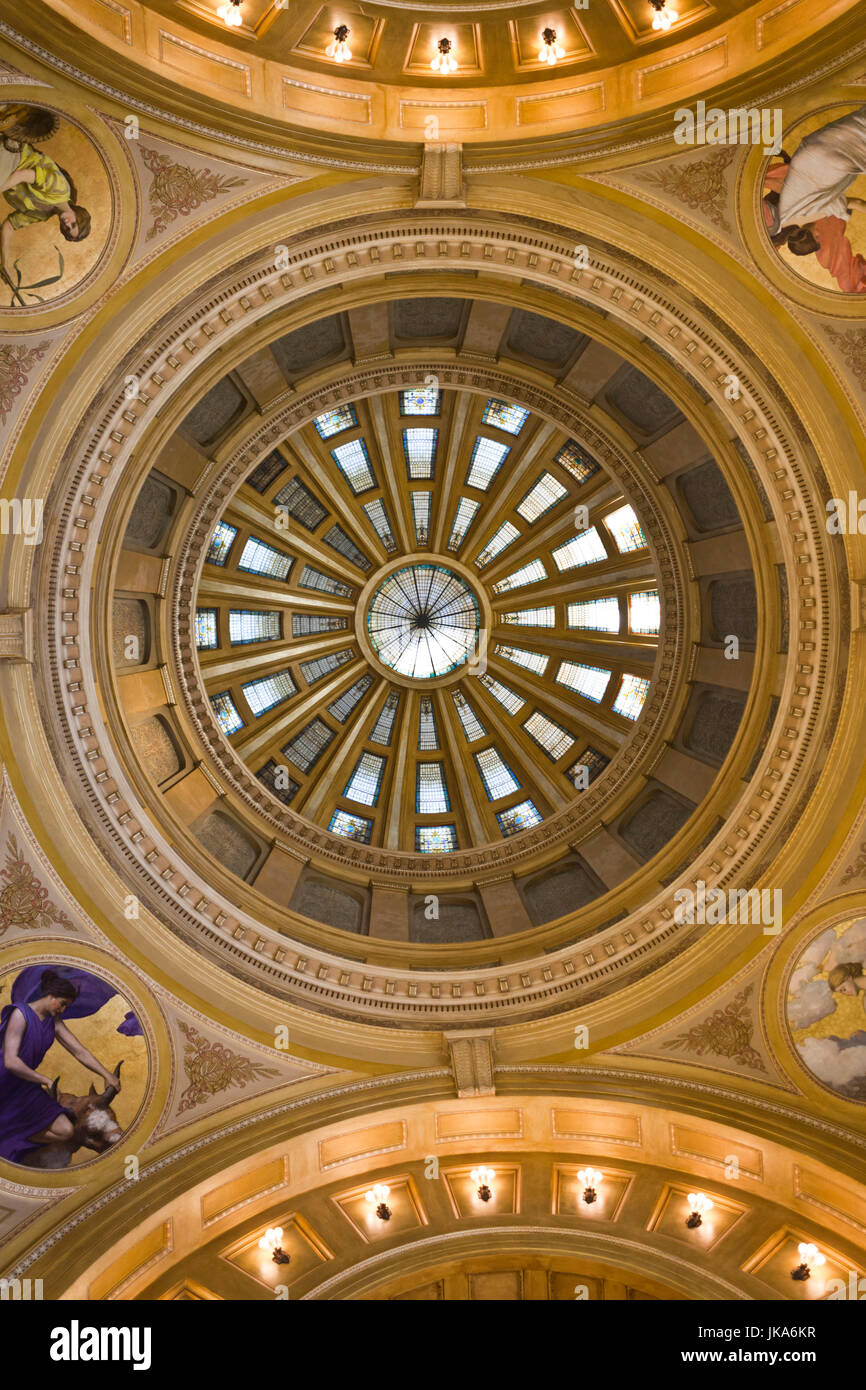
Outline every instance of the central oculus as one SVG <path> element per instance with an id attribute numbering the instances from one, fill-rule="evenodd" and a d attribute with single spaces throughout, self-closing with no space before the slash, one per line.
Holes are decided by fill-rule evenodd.
<path id="1" fill-rule="evenodd" d="M 372 648 L 379 660 L 401 676 L 424 680 L 434 679 L 449 673 L 475 652 L 481 623 L 479 606 L 468 584 L 451 570 L 441 565 L 420 563 L 408 565 L 391 573 L 374 591 L 367 612 L 367 631 Z"/>

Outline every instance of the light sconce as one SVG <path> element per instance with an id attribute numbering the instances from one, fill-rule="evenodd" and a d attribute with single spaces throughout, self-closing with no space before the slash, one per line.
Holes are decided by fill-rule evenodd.
<path id="1" fill-rule="evenodd" d="M 582 1200 L 587 1204 L 593 1204 L 597 1199 L 597 1187 L 603 1182 L 603 1173 L 590 1167 L 578 1171 L 578 1179 L 583 1187 Z"/>
<path id="2" fill-rule="evenodd" d="M 656 31 L 667 32 L 678 18 L 678 13 L 672 8 L 667 7 L 666 0 L 650 0 L 654 13 L 652 21 L 652 28 Z"/>
<path id="3" fill-rule="evenodd" d="M 376 1215 L 380 1221 L 386 1222 L 391 1219 L 392 1213 L 390 1208 L 387 1204 L 387 1200 L 390 1190 L 386 1184 L 375 1184 L 372 1189 L 365 1193 L 366 1201 L 376 1207 Z"/>
<path id="4" fill-rule="evenodd" d="M 555 65 L 557 61 L 565 56 L 565 51 L 557 42 L 557 33 L 552 27 L 546 27 L 541 34 L 542 44 L 538 54 L 539 61 L 551 65 Z"/>
<path id="5" fill-rule="evenodd" d="M 688 1202 L 690 1210 L 690 1214 L 685 1223 L 688 1228 L 693 1229 L 701 1226 L 703 1213 L 707 1212 L 713 1208 L 713 1201 L 702 1193 L 694 1193 L 688 1195 Z"/>
<path id="6" fill-rule="evenodd" d="M 230 28 L 240 27 L 242 23 L 241 8 L 241 0 L 228 0 L 217 11 L 218 17 L 222 19 L 226 26 Z"/>
<path id="7" fill-rule="evenodd" d="M 267 1229 L 265 1235 L 257 1241 L 260 1249 L 271 1251 L 273 1261 L 281 1265 L 290 1263 L 290 1257 L 282 1249 L 283 1229 L 278 1227 Z"/>
<path id="8" fill-rule="evenodd" d="M 447 38 L 441 38 L 437 44 L 438 51 L 432 60 L 430 65 L 432 70 L 443 75 L 447 75 L 455 71 L 459 67 L 452 51 L 453 46 L 451 40 Z"/>
<path id="9" fill-rule="evenodd" d="M 798 1253 L 801 1259 L 801 1264 L 792 1271 L 792 1279 L 799 1281 L 806 1281 L 811 1277 L 812 1267 L 820 1267 L 826 1263 L 825 1257 L 820 1253 L 815 1245 L 801 1242 L 798 1246 Z"/>
<path id="10" fill-rule="evenodd" d="M 347 42 L 350 31 L 347 25 L 341 24 L 334 29 L 332 42 L 326 47 L 326 55 L 338 63 L 351 61 L 352 53 Z"/>
<path id="11" fill-rule="evenodd" d="M 495 1171 L 485 1166 L 481 1166 L 472 1170 L 470 1175 L 477 1188 L 477 1195 L 481 1201 L 486 1202 L 490 1201 L 493 1195 L 493 1184 L 495 1177 Z"/>

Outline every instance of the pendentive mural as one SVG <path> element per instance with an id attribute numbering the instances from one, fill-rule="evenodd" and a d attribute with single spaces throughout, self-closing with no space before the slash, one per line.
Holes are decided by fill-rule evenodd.
<path id="1" fill-rule="evenodd" d="M 779 258 L 799 277 L 820 288 L 846 294 L 866 294 L 866 105 L 856 108 L 836 107 L 805 118 L 787 132 L 780 156 L 771 158 L 764 173 L 762 204 L 765 227 Z"/>
<path id="2" fill-rule="evenodd" d="M 9 972 L 0 980 L 0 1048 L 0 1159 L 27 1168 L 54 1170 L 78 1165 L 112 1149 L 131 1127 L 145 1094 L 149 1069 L 147 1047 L 140 1022 L 129 1001 L 108 982 L 88 970 L 47 961 Z"/>
<path id="3" fill-rule="evenodd" d="M 822 1083 L 849 1100 L 866 1101 L 866 917 L 828 928 L 815 937 L 799 956 L 790 980 L 786 1004 L 787 1019 L 797 1051 L 806 1068 Z"/>
<path id="4" fill-rule="evenodd" d="M 94 143 L 70 120 L 45 106 L 9 101 L 0 106 L 0 307 L 13 310 L 48 304 L 67 295 L 85 280 L 98 262 L 109 240 L 112 215 L 112 191 L 106 170 Z"/>

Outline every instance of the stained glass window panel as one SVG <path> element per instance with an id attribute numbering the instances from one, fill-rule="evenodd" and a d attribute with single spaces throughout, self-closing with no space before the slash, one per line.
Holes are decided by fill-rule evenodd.
<path id="1" fill-rule="evenodd" d="M 221 566 L 225 565 L 234 539 L 238 529 L 221 520 L 213 531 L 205 562 Z"/>
<path id="2" fill-rule="evenodd" d="M 437 762 L 419 762 L 416 768 L 416 814 L 438 814 L 450 810 L 450 802 L 445 781 L 443 765 Z"/>
<path id="3" fill-rule="evenodd" d="M 276 451 L 272 451 L 250 474 L 246 480 L 248 485 L 261 494 L 265 493 L 275 480 L 288 466 L 288 461 Z"/>
<path id="4" fill-rule="evenodd" d="M 586 790 L 609 764 L 610 760 L 607 756 L 589 745 L 583 751 L 575 763 L 568 768 L 566 775 L 576 786 L 577 790 Z"/>
<path id="5" fill-rule="evenodd" d="M 542 817 L 530 799 L 506 810 L 496 813 L 496 818 L 503 836 L 509 836 L 541 823 Z"/>
<path id="6" fill-rule="evenodd" d="M 657 635 L 660 630 L 660 603 L 658 591 L 653 590 L 631 593 L 628 598 L 629 628 L 632 633 L 638 635 Z"/>
<path id="7" fill-rule="evenodd" d="M 381 499 L 374 499 L 373 501 L 363 504 L 363 509 L 384 546 L 386 552 L 390 553 L 396 550 L 396 544 L 384 504 Z"/>
<path id="8" fill-rule="evenodd" d="M 362 437 L 332 449 L 332 457 L 356 495 L 376 486 L 376 480 L 371 467 L 366 445 Z"/>
<path id="9" fill-rule="evenodd" d="M 276 506 L 280 507 L 309 531 L 314 531 L 328 515 L 326 509 L 300 479 L 292 478 L 285 486 L 276 493 L 273 500 Z"/>
<path id="10" fill-rule="evenodd" d="M 523 727 L 530 737 L 538 744 L 553 761 L 557 761 L 573 748 L 575 740 L 563 727 L 537 710 L 523 723 Z"/>
<path id="11" fill-rule="evenodd" d="M 630 553 L 646 547 L 647 542 L 637 517 L 632 507 L 627 504 L 604 518 L 605 524 L 610 532 L 620 553 Z"/>
<path id="12" fill-rule="evenodd" d="M 197 608 L 195 618 L 195 643 L 197 649 L 211 649 L 217 647 L 218 643 L 217 620 L 217 610 L 208 608 Z"/>
<path id="13" fill-rule="evenodd" d="M 553 605 L 534 607 L 506 612 L 499 615 L 499 619 L 503 624 L 550 628 L 555 627 L 555 609 Z"/>
<path id="14" fill-rule="evenodd" d="M 542 561 L 537 559 L 529 562 L 510 574 L 495 582 L 492 587 L 495 593 L 505 592 L 528 585 L 539 582 L 547 577 L 547 571 Z"/>
<path id="15" fill-rule="evenodd" d="M 423 853 L 445 853 L 455 851 L 458 847 L 455 827 L 452 823 L 443 825 L 423 826 L 416 826 L 416 852 Z"/>
<path id="16" fill-rule="evenodd" d="M 301 663 L 300 669 L 303 676 L 309 686 L 351 660 L 354 652 L 349 648 L 334 653 L 330 653 L 320 658 Z"/>
<path id="17" fill-rule="evenodd" d="M 358 423 L 358 418 L 354 406 L 350 404 L 346 404 L 324 413 L 315 418 L 314 422 L 317 432 L 322 439 L 326 439 L 346 429 L 356 427 Z"/>
<path id="18" fill-rule="evenodd" d="M 423 387 L 400 391 L 400 412 L 402 416 L 425 415 L 439 415 L 441 407 L 441 394 L 434 386 Z"/>
<path id="19" fill-rule="evenodd" d="M 613 596 L 599 599 L 583 601 L 569 604 L 567 608 L 568 627 L 580 629 L 615 633 L 620 631 L 620 608 L 618 599 Z"/>
<path id="20" fill-rule="evenodd" d="M 303 570 L 299 580 L 299 587 L 321 591 L 348 598 L 352 598 L 355 592 L 352 587 L 310 566 L 306 565 Z"/>
<path id="21" fill-rule="evenodd" d="M 525 703 L 523 699 L 508 687 L 487 674 L 477 677 L 494 698 L 512 715 L 518 713 Z"/>
<path id="22" fill-rule="evenodd" d="M 328 746 L 335 736 L 334 731 L 321 719 L 315 718 L 287 743 L 282 749 L 284 755 L 303 772 L 308 772 Z"/>
<path id="23" fill-rule="evenodd" d="M 314 614 L 292 614 L 292 637 L 296 637 L 337 630 L 346 630 L 348 619 L 339 617 Z"/>
<path id="24" fill-rule="evenodd" d="M 359 758 L 343 794 L 346 799 L 358 802 L 367 806 L 376 806 L 385 765 L 385 758 L 365 751 Z"/>
<path id="25" fill-rule="evenodd" d="M 465 484 L 483 491 L 487 490 L 510 452 L 510 447 L 493 439 L 479 435 L 476 439 Z"/>
<path id="26" fill-rule="evenodd" d="M 463 497 L 459 502 L 456 510 L 448 543 L 448 550 L 455 552 L 459 549 L 480 507 L 480 502 Z"/>
<path id="27" fill-rule="evenodd" d="M 602 668 L 566 661 L 562 661 L 555 677 L 556 682 L 598 704 L 603 698 L 611 677 L 611 672 Z"/>
<path id="28" fill-rule="evenodd" d="M 650 680 L 626 673 L 622 678 L 620 687 L 613 705 L 613 711 L 631 720 L 636 720 L 641 712 L 646 700 L 650 685 Z"/>
<path id="29" fill-rule="evenodd" d="M 392 692 L 387 698 L 384 705 L 377 718 L 370 733 L 369 741 L 384 746 L 390 746 L 397 712 L 399 704 L 399 696 Z"/>
<path id="30" fill-rule="evenodd" d="M 499 399 L 491 398 L 487 403 L 484 409 L 482 420 L 483 424 L 490 424 L 515 436 L 519 434 L 530 414 L 529 410 L 512 403 Z"/>
<path id="31" fill-rule="evenodd" d="M 238 564 L 238 569 L 245 572 L 286 580 L 292 565 L 292 559 L 252 535 L 247 541 Z"/>
<path id="32" fill-rule="evenodd" d="M 408 477 L 413 480 L 433 478 L 438 442 L 438 430 L 433 428 L 407 428 L 402 433 L 404 454 Z"/>
<path id="33" fill-rule="evenodd" d="M 520 790 L 520 785 L 513 773 L 495 748 L 489 748 L 473 754 L 474 759 L 482 779 L 488 800 L 495 801 Z"/>
<path id="34" fill-rule="evenodd" d="M 493 653 L 538 675 L 544 675 L 550 658 L 543 654 L 505 644 L 497 643 Z"/>
<path id="35" fill-rule="evenodd" d="M 417 746 L 419 751 L 425 751 L 439 748 L 438 734 L 432 700 L 425 697 L 420 700 L 419 715 L 418 740 Z"/>
<path id="36" fill-rule="evenodd" d="M 289 671 L 284 671 L 246 683 L 242 687 L 246 699 L 253 714 L 257 717 L 279 704 L 287 700 L 297 692 L 297 687 Z"/>
<path id="37" fill-rule="evenodd" d="M 229 619 L 229 638 L 232 645 L 253 643 L 278 639 L 281 635 L 281 614 L 277 611 L 230 610 Z"/>
<path id="38" fill-rule="evenodd" d="M 217 721 L 221 730 L 225 735 L 229 735 L 244 727 L 244 723 L 239 714 L 229 692 L 222 692 L 211 697 L 211 701 Z"/>
<path id="39" fill-rule="evenodd" d="M 486 729 L 469 703 L 459 690 L 452 693 L 452 698 L 465 735 L 468 742 L 473 742 L 486 736 Z"/>
<path id="40" fill-rule="evenodd" d="M 509 521 L 505 521 L 497 530 L 476 558 L 474 562 L 479 569 L 484 567 L 518 538 L 520 534 L 519 530 Z"/>
<path id="41" fill-rule="evenodd" d="M 329 830 L 338 835 L 363 843 L 370 843 L 372 828 L 372 821 L 339 809 L 334 812 L 329 825 Z"/>
<path id="42" fill-rule="evenodd" d="M 288 769 L 271 759 L 257 773 L 258 778 L 268 787 L 275 796 L 285 804 L 289 804 L 299 789 L 299 783 L 289 776 Z"/>
<path id="43" fill-rule="evenodd" d="M 322 537 L 325 543 L 349 560 L 357 567 L 366 572 L 372 568 L 372 564 L 368 557 L 362 552 L 343 528 L 335 523 Z"/>
<path id="44" fill-rule="evenodd" d="M 598 563 L 607 558 L 607 553 L 595 527 L 590 527 L 554 549 L 551 553 L 558 570 L 562 572 L 577 567 Z"/>
<path id="45" fill-rule="evenodd" d="M 591 455 L 574 441 L 570 439 L 562 447 L 555 456 L 555 461 L 573 476 L 580 483 L 585 482 L 600 470 L 600 466 Z"/>
<path id="46" fill-rule="evenodd" d="M 568 489 L 549 472 L 545 472 L 538 479 L 535 484 L 516 507 L 517 513 L 531 525 L 560 502 L 568 493 Z"/>
<path id="47" fill-rule="evenodd" d="M 414 491 L 410 493 L 416 542 L 420 547 L 428 544 L 429 536 L 431 503 L 432 493 L 424 491 Z"/>
<path id="48" fill-rule="evenodd" d="M 328 706 L 329 713 L 341 723 L 344 723 L 360 701 L 373 684 L 372 677 L 365 674 Z"/>

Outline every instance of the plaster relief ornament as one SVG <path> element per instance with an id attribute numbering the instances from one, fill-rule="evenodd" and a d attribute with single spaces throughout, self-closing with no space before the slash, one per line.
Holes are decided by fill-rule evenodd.
<path id="1" fill-rule="evenodd" d="M 5 102 L 0 105 L 0 304 L 9 309 L 25 309 L 61 299 L 81 283 L 97 263 L 108 241 L 112 216 L 112 194 L 107 174 L 94 143 L 70 121 L 43 106 Z"/>
<path id="2" fill-rule="evenodd" d="M 763 1060 L 752 1044 L 754 1020 L 750 1015 L 749 999 L 754 987 L 749 985 L 732 999 L 723 1009 L 719 1009 L 696 1025 L 664 1043 L 665 1048 L 681 1048 L 699 1057 L 709 1054 L 728 1059 L 755 1070 L 767 1071 Z"/>
<path id="3" fill-rule="evenodd" d="M 11 995 L 0 1014 L 0 1160 L 28 1168 L 52 1170 L 75 1166 L 116 1146 L 138 1113 L 146 1088 L 149 1069 L 147 1048 L 139 1020 L 126 999 L 106 980 L 77 966 L 55 964 L 49 960 L 6 975 L 0 990 Z M 91 1073 L 101 1079 L 94 1087 Z"/>
<path id="4" fill-rule="evenodd" d="M 0 424 L 5 426 L 15 403 L 15 399 L 26 387 L 29 376 L 37 362 L 43 357 L 49 345 L 46 341 L 35 347 L 30 347 L 17 343 L 0 343 Z"/>
<path id="5" fill-rule="evenodd" d="M 76 930 L 74 923 L 67 916 L 49 897 L 48 891 L 36 876 L 19 848 L 14 835 L 10 834 L 7 841 L 6 864 L 0 872 L 0 936 L 12 927 L 27 929 L 43 929 L 59 925 L 68 930 Z"/>
<path id="6" fill-rule="evenodd" d="M 829 119 L 827 110 L 802 122 L 786 138 L 786 144 L 777 158 L 771 158 L 764 172 L 762 206 L 764 225 L 778 255 L 793 272 L 813 285 L 838 293 L 866 294 L 866 105 Z"/>
<path id="7" fill-rule="evenodd" d="M 149 191 L 151 211 L 154 219 L 147 233 L 147 241 L 165 231 L 169 224 L 178 218 L 190 215 L 204 203 L 244 185 L 247 179 L 218 174 L 206 168 L 196 169 L 179 163 L 153 149 L 142 147 L 141 154 L 144 162 L 153 175 Z"/>
<path id="8" fill-rule="evenodd" d="M 866 917 L 825 929 L 802 952 L 791 975 L 786 1002 L 786 1017 L 799 1056 L 807 1070 L 829 1089 L 850 1100 L 866 1102 Z"/>
<path id="9" fill-rule="evenodd" d="M 183 1093 L 178 1108 L 179 1114 L 206 1102 L 208 1098 L 232 1087 L 242 1089 L 251 1081 L 278 1075 L 278 1070 L 244 1057 L 218 1042 L 206 1039 L 193 1026 L 181 1022 L 180 1027 L 187 1039 L 184 1055 L 184 1068 L 190 1083 Z"/>

